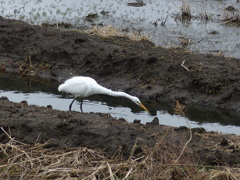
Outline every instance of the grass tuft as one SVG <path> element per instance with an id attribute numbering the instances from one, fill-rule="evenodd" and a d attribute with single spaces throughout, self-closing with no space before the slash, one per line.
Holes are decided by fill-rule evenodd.
<path id="1" fill-rule="evenodd" d="M 119 30 L 116 28 L 111 26 L 107 26 L 99 27 L 96 26 L 91 29 L 87 31 L 88 33 L 93 34 L 100 35 L 98 36 L 105 37 L 112 37 L 116 36 L 121 37 L 127 37 L 132 40 L 135 41 L 150 40 L 150 38 L 145 35 L 141 35 L 136 33 L 124 33 Z"/>
<path id="2" fill-rule="evenodd" d="M 182 17 L 184 18 L 188 18 L 189 20 L 192 16 L 191 11 L 190 4 L 188 0 L 182 0 L 182 4 L 181 9 Z"/>
<path id="3" fill-rule="evenodd" d="M 234 13 L 236 12 L 233 12 L 229 13 L 225 12 L 224 18 L 223 22 L 224 20 L 223 24 L 228 24 L 236 26 L 240 26 L 240 12 Z"/>

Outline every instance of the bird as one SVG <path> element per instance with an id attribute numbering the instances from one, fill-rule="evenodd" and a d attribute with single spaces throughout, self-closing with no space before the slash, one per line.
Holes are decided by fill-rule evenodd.
<path id="1" fill-rule="evenodd" d="M 96 94 L 101 94 L 118 97 L 124 97 L 129 99 L 142 108 L 150 114 L 150 113 L 146 107 L 140 102 L 139 98 L 130 95 L 124 92 L 116 91 L 106 88 L 98 84 L 93 78 L 85 76 L 75 76 L 68 79 L 62 84 L 58 87 L 58 91 L 68 93 L 74 95 L 74 99 L 73 100 L 69 106 L 69 111 L 71 111 L 72 105 L 78 96 L 79 97 L 82 99 L 81 101 L 80 108 L 81 112 L 83 112 L 82 106 L 83 104 L 83 99 Z"/>

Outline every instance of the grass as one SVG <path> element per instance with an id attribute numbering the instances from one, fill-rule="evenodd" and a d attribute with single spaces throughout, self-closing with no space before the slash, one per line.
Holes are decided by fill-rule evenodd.
<path id="1" fill-rule="evenodd" d="M 206 11 L 205 8 L 201 8 L 199 12 L 198 13 L 199 17 L 202 19 L 207 21 L 210 20 L 210 16 L 209 15 Z"/>
<path id="2" fill-rule="evenodd" d="M 120 179 L 125 180 L 129 179 L 133 180 L 158 179 L 199 179 L 227 179 L 232 180 L 240 178 L 240 168 L 232 168 L 225 166 L 218 167 L 214 166 L 207 166 L 195 161 L 192 157 L 192 153 L 187 146 L 191 139 L 185 144 L 180 143 L 178 147 L 170 146 L 162 142 L 165 136 L 161 137 L 155 147 L 144 147 L 141 156 L 135 157 L 133 152 L 138 148 L 138 143 L 142 139 L 137 139 L 128 158 L 122 158 L 120 151 L 116 152 L 112 157 L 108 157 L 100 150 L 83 147 L 69 148 L 46 148 L 47 144 L 39 144 L 29 145 L 15 140 L 1 128 L 9 138 L 9 142 L 5 144 L 0 143 L 0 179 L 26 179 L 30 180 L 35 179 L 87 179 L 109 179 L 114 180 Z"/>
<path id="3" fill-rule="evenodd" d="M 225 12 L 223 23 L 224 24 L 228 24 L 238 26 L 240 26 L 240 11 L 238 12 L 234 13 L 236 12 L 227 13 Z"/>
<path id="4" fill-rule="evenodd" d="M 92 34 L 95 34 L 100 36 L 103 37 L 112 37 L 116 36 L 121 37 L 127 37 L 132 40 L 135 41 L 150 40 L 150 38 L 145 35 L 141 35 L 136 33 L 124 33 L 119 30 L 116 28 L 111 26 L 107 26 L 99 27 L 96 26 L 91 29 L 85 32 Z"/>
<path id="5" fill-rule="evenodd" d="M 30 55 L 26 56 L 18 65 L 19 66 L 17 72 L 18 73 L 22 75 L 30 74 L 34 74 L 38 72 L 36 71 L 41 71 L 45 70 L 49 68 L 49 64 L 48 64 L 43 61 L 37 64 L 32 62 L 32 56 Z"/>
<path id="6" fill-rule="evenodd" d="M 189 20 L 192 16 L 191 11 L 190 4 L 188 0 L 182 0 L 181 13 L 183 18 L 188 18 Z"/>

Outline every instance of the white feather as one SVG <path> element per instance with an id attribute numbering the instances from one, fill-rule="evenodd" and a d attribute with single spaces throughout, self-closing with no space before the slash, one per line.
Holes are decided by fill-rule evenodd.
<path id="1" fill-rule="evenodd" d="M 95 94 L 105 94 L 111 96 L 118 96 L 127 98 L 131 100 L 138 105 L 148 112 L 149 112 L 142 104 L 138 98 L 134 96 L 132 96 L 124 92 L 121 92 L 113 91 L 102 86 L 97 83 L 93 78 L 82 76 L 76 76 L 67 80 L 62 84 L 58 87 L 58 89 L 60 92 L 64 92 L 69 93 L 75 96 L 75 98 L 78 97 L 85 98 Z M 71 106 L 72 104 L 71 102 L 69 109 L 70 110 L 71 110 Z"/>

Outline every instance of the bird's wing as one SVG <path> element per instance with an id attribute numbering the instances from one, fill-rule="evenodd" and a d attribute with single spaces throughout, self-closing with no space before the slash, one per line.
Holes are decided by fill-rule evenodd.
<path id="1" fill-rule="evenodd" d="M 76 83 L 72 85 L 71 91 L 70 89 L 69 92 L 70 93 L 76 96 L 81 97 L 86 97 L 91 95 L 90 92 L 89 84 L 88 83 L 79 81 L 79 82 Z"/>
<path id="2" fill-rule="evenodd" d="M 65 82 L 65 83 L 59 86 L 59 91 L 63 91 L 71 94 L 77 97 L 87 97 L 97 93 L 98 91 L 99 93 L 99 86 L 95 80 L 91 78 L 87 77 L 83 77 L 79 76 L 81 77 L 74 77 L 66 81 Z"/>

